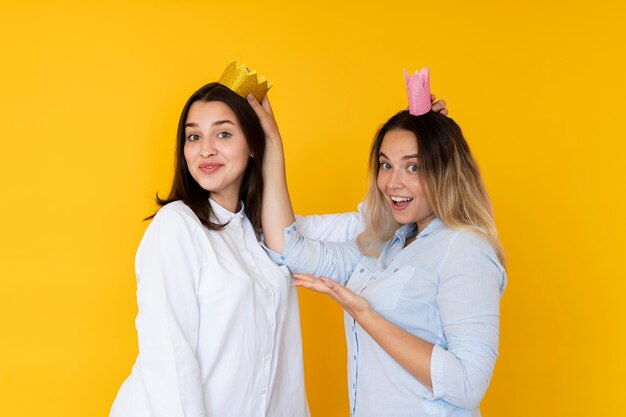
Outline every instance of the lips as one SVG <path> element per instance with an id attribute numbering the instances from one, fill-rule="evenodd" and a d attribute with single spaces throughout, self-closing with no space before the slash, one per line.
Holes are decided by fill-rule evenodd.
<path id="1" fill-rule="evenodd" d="M 199 166 L 199 168 L 203 173 L 208 174 L 212 174 L 214 173 L 222 167 L 223 167 L 223 164 L 215 163 L 204 163 Z"/>
<path id="2" fill-rule="evenodd" d="M 403 210 L 410 205 L 410 204 L 413 200 L 413 198 L 412 197 L 390 196 L 391 204 L 392 209 L 397 210 Z"/>

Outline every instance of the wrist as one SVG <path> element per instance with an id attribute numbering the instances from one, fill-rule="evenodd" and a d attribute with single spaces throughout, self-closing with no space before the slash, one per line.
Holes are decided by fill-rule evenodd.
<path id="1" fill-rule="evenodd" d="M 367 305 L 357 310 L 354 310 L 354 314 L 353 318 L 363 327 L 365 327 L 364 324 L 368 323 L 374 320 L 378 317 L 378 313 L 373 309 L 368 302 Z"/>

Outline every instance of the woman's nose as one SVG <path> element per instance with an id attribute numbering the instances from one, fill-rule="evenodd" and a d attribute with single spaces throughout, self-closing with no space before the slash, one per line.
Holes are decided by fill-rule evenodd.
<path id="1" fill-rule="evenodd" d="M 204 157 L 208 157 L 214 155 L 216 152 L 216 150 L 212 140 L 206 138 L 202 140 L 201 147 L 201 156 Z"/>
<path id="2" fill-rule="evenodd" d="M 391 188 L 396 188 L 394 189 L 400 188 L 403 186 L 402 179 L 402 175 L 400 171 L 394 168 L 390 174 L 388 185 Z"/>

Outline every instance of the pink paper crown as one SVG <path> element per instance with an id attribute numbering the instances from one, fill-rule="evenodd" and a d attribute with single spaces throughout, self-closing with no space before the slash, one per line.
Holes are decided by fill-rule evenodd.
<path id="1" fill-rule="evenodd" d="M 409 104 L 409 114 L 417 116 L 422 115 L 430 111 L 432 106 L 430 96 L 430 87 L 429 68 L 423 67 L 418 73 L 417 69 L 411 78 L 405 68 L 404 72 Z"/>

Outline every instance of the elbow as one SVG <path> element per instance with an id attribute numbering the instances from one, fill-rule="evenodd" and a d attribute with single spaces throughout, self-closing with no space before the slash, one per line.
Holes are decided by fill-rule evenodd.
<path id="1" fill-rule="evenodd" d="M 471 395 L 473 396 L 468 396 L 460 399 L 450 400 L 451 403 L 460 408 L 471 411 L 479 408 L 480 403 L 482 399 L 482 396 L 477 396 Z"/>
<path id="2" fill-rule="evenodd" d="M 460 394 L 456 396 L 450 395 L 447 399 L 449 402 L 460 408 L 468 410 L 474 410 L 479 408 L 480 404 L 486 393 L 489 383 L 489 378 L 483 375 L 466 379 L 464 384 L 464 388 Z"/>
<path id="3" fill-rule="evenodd" d="M 433 397 L 442 399 L 457 407 L 468 410 L 474 410 L 478 408 L 488 388 L 493 371 L 494 360 L 483 361 L 469 360 L 462 360 L 448 351 L 441 349 L 434 349 L 433 356 L 434 361 L 437 365 L 432 368 L 431 373 L 433 384 Z"/>

